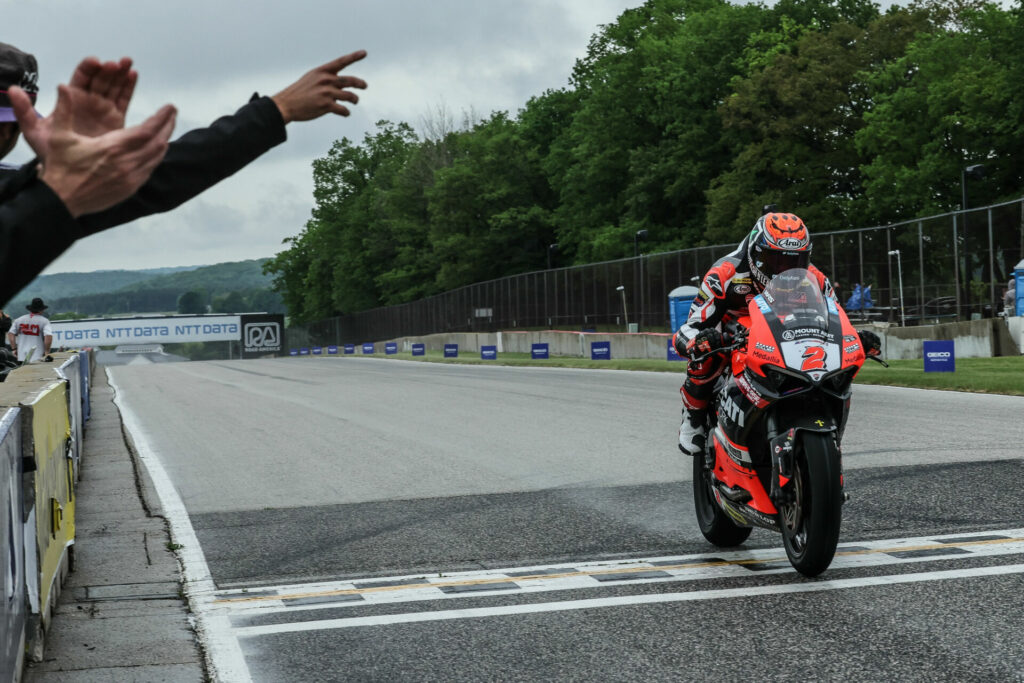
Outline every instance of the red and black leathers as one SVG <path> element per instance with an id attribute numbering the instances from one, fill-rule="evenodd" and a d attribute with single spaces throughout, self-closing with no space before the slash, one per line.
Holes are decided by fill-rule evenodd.
<path id="1" fill-rule="evenodd" d="M 749 303 L 759 292 L 752 278 L 747 260 L 749 236 L 734 251 L 717 261 L 704 277 L 697 296 L 691 306 L 688 319 L 673 336 L 673 343 L 680 356 L 703 355 L 704 351 L 694 351 L 694 342 L 701 331 L 713 328 L 718 329 L 746 313 Z M 680 390 L 684 406 L 691 410 L 702 410 L 706 408 L 713 389 L 714 381 L 725 367 L 728 357 L 726 353 L 716 353 L 699 362 L 690 362 L 687 367 L 687 378 Z M 835 301 L 835 296 L 831 285 L 826 276 L 812 265 L 808 265 L 809 272 L 816 277 L 825 295 Z"/>

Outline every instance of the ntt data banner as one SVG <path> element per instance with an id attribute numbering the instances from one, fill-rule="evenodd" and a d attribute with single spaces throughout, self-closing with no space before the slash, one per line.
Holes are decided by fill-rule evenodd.
<path id="1" fill-rule="evenodd" d="M 99 346 L 159 342 L 167 343 L 221 341 L 239 341 L 242 337 L 241 316 L 185 316 L 53 322 L 54 347 Z"/>

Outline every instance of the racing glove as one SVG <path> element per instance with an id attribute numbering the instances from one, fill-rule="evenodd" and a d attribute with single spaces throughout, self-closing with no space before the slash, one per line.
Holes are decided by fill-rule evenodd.
<path id="1" fill-rule="evenodd" d="M 881 341 L 878 335 L 869 330 L 861 330 L 859 333 L 861 344 L 866 356 L 879 356 L 881 352 Z"/>
<path id="2" fill-rule="evenodd" d="M 709 328 L 700 331 L 686 346 L 686 352 L 689 357 L 700 356 L 704 356 L 732 343 L 732 336 L 727 333 L 724 333 L 715 328 Z"/>

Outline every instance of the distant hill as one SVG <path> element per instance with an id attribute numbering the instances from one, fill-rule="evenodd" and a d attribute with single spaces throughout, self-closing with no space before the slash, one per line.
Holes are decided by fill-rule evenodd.
<path id="1" fill-rule="evenodd" d="M 160 276 L 185 271 L 194 270 L 197 266 L 183 266 L 182 267 L 134 270 L 105 270 L 89 272 L 72 272 L 38 276 L 27 286 L 13 297 L 4 307 L 19 311 L 35 297 L 42 297 L 47 303 L 51 300 L 97 293 L 115 291 Z"/>
<path id="2" fill-rule="evenodd" d="M 262 266 L 268 259 L 257 259 L 237 262 L 230 262 L 207 266 L 197 267 L 191 270 L 156 276 L 122 287 L 116 291 L 128 292 L 155 289 L 178 289 L 183 292 L 193 290 L 205 289 L 210 296 L 215 296 L 233 291 L 270 288 L 272 276 L 263 274 Z"/>
<path id="3" fill-rule="evenodd" d="M 163 313 L 176 311 L 178 298 L 188 291 L 200 292 L 203 301 L 215 311 L 238 312 L 224 307 L 283 312 L 283 306 L 278 295 L 270 290 L 272 277 L 262 274 L 262 266 L 267 258 L 212 265 L 130 271 L 98 271 L 90 273 L 66 273 L 41 276 L 12 300 L 4 309 L 19 313 L 34 296 L 42 297 L 49 307 L 48 314 L 74 313 L 89 316 L 137 313 Z"/>

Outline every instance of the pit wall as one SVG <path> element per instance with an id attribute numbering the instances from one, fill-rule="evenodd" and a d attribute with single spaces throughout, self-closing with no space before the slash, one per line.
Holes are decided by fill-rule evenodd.
<path id="1" fill-rule="evenodd" d="M 12 370 L 0 386 L 0 541 L 0 600 L 5 601 L 0 627 L 0 681 L 20 681 L 24 657 L 42 661 L 44 641 L 64 579 L 73 568 L 75 533 L 75 494 L 85 422 L 87 393 L 93 367 L 90 351 L 54 353 L 54 362 L 35 363 Z"/>
<path id="2" fill-rule="evenodd" d="M 495 345 L 498 352 L 530 353 L 532 343 L 548 343 L 551 356 L 590 358 L 590 342 L 609 341 L 612 359 L 635 358 L 666 359 L 669 333 L 594 333 L 550 330 L 529 332 L 507 331 L 492 333 L 449 333 L 386 340 L 398 343 L 402 351 L 410 352 L 412 343 L 424 343 L 428 350 L 442 351 L 445 344 L 458 344 L 460 353 L 478 353 L 482 345 Z M 924 356 L 922 342 L 928 340 L 951 340 L 955 342 L 956 358 L 964 358 L 1020 355 L 1024 350 L 1024 317 L 1005 319 L 1000 318 L 901 328 L 882 324 L 857 325 L 858 329 L 869 329 L 876 332 L 882 339 L 883 356 L 887 359 L 920 359 Z M 384 348 L 376 348 L 379 354 Z"/>

